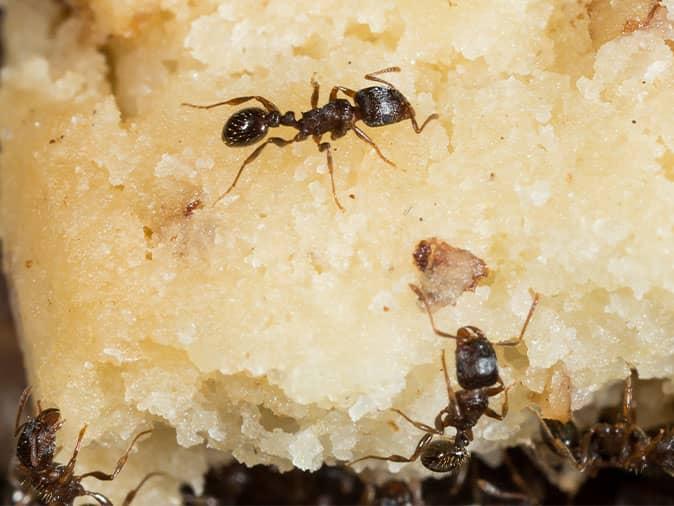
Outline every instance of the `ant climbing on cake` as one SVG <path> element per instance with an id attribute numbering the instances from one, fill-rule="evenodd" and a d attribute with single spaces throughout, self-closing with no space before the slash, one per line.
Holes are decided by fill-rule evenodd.
<path id="1" fill-rule="evenodd" d="M 28 490 L 35 499 L 51 506 L 71 506 L 76 498 L 86 496 L 93 498 L 101 506 L 112 506 L 110 500 L 102 494 L 85 489 L 80 482 L 85 478 L 90 477 L 105 481 L 113 480 L 122 469 L 132 448 L 139 438 L 153 431 L 142 431 L 134 437 L 128 448 L 119 459 L 113 472 L 108 474 L 100 471 L 91 471 L 78 476 L 74 472 L 76 461 L 87 426 L 81 429 L 72 455 L 68 463 L 64 465 L 53 461 L 56 451 L 56 433 L 64 423 L 57 408 L 42 409 L 40 401 L 37 401 L 38 413 L 35 417 L 28 416 L 24 423 L 20 423 L 22 413 L 31 394 L 31 388 L 27 387 L 21 395 L 15 423 L 14 437 L 18 437 L 16 455 L 18 461 L 16 472 L 22 486 Z M 164 474 L 154 472 L 145 476 L 138 486 L 129 492 L 121 506 L 128 506 L 135 497 L 138 491 L 150 477 Z"/>
<path id="2" fill-rule="evenodd" d="M 291 140 L 278 137 L 270 137 L 246 158 L 228 189 L 216 199 L 214 205 L 234 189 L 245 167 L 256 159 L 268 143 L 281 147 L 312 137 L 320 152 L 326 152 L 327 162 L 333 198 L 338 208 L 344 210 L 336 195 L 333 163 L 330 142 L 321 142 L 322 135 L 329 133 L 332 141 L 341 138 L 350 130 L 373 148 L 382 160 L 390 165 L 395 166 L 394 162 L 385 157 L 373 140 L 355 124 L 360 121 L 373 128 L 393 124 L 409 119 L 415 132 L 419 135 L 430 121 L 439 117 L 433 113 L 418 127 L 414 109 L 402 93 L 392 84 L 376 76 L 381 74 L 400 71 L 400 67 L 390 67 L 365 75 L 365 79 L 387 85 L 369 87 L 357 91 L 341 86 L 333 86 L 326 105 L 318 107 L 319 84 L 312 78 L 313 92 L 311 98 L 311 109 L 303 113 L 299 121 L 292 110 L 282 114 L 276 104 L 261 96 L 243 96 L 208 105 L 185 103 L 180 105 L 201 109 L 209 109 L 225 105 L 239 105 L 252 100 L 258 101 L 264 108 L 250 107 L 234 113 L 225 123 L 222 133 L 222 141 L 229 147 L 242 147 L 257 143 L 265 137 L 269 129 L 284 126 L 295 128 L 298 132 Z M 339 92 L 352 99 L 355 105 L 344 99 L 336 97 Z"/>
<path id="3" fill-rule="evenodd" d="M 419 458 L 423 466 L 432 471 L 447 472 L 455 470 L 465 462 L 469 455 L 467 448 L 474 437 L 472 429 L 483 415 L 502 421 L 508 412 L 508 391 L 499 375 L 496 355 L 492 345 L 479 328 L 471 326 L 461 327 L 455 335 L 441 331 L 435 325 L 429 305 L 423 292 L 417 286 L 409 285 L 424 304 L 434 331 L 438 336 L 457 339 L 456 360 L 456 371 L 459 384 L 464 389 L 455 392 L 451 384 L 446 364 L 444 349 L 441 358 L 448 398 L 448 403 L 436 416 L 433 427 L 414 420 L 398 409 L 392 409 L 417 428 L 425 433 L 419 441 L 413 454 L 409 457 L 393 455 L 387 457 L 370 455 L 353 461 L 349 465 L 367 459 L 385 460 L 396 462 L 411 462 Z M 514 346 L 521 342 L 525 333 L 539 299 L 539 295 L 534 292 L 532 304 L 519 336 L 516 340 L 494 344 Z M 489 407 L 489 398 L 504 393 L 504 400 L 500 414 Z M 432 440 L 436 436 L 443 436 L 447 427 L 454 427 L 456 431 L 455 437 Z"/>
<path id="4" fill-rule="evenodd" d="M 368 459 L 384 460 L 395 462 L 413 462 L 419 458 L 423 466 L 432 471 L 439 472 L 450 472 L 460 467 L 469 458 L 468 446 L 473 439 L 472 428 L 483 415 L 500 420 L 506 416 L 508 409 L 507 389 L 503 385 L 465 390 L 454 391 L 449 376 L 447 369 L 444 349 L 441 358 L 448 397 L 448 403 L 446 407 L 442 408 L 436 416 L 433 427 L 414 420 L 398 409 L 392 409 L 414 426 L 426 433 L 419 441 L 413 454 L 409 457 L 397 455 L 391 455 L 386 457 L 371 455 L 352 461 L 349 465 Z M 489 398 L 504 392 L 505 398 L 500 414 L 488 407 Z M 434 436 L 444 436 L 445 428 L 454 427 L 456 431 L 455 437 L 444 437 L 433 440 Z"/>
<path id="5" fill-rule="evenodd" d="M 572 422 L 562 424 L 554 420 L 545 420 L 537 411 L 533 410 L 539 419 L 544 439 L 559 455 L 568 459 L 580 472 L 588 472 L 593 477 L 601 468 L 616 468 L 636 473 L 640 473 L 650 468 L 659 468 L 674 477 L 674 428 L 660 428 L 656 434 L 652 436 L 646 433 L 636 422 L 636 402 L 634 398 L 634 384 L 639 377 L 636 368 L 630 367 L 630 375 L 625 379 L 621 412 L 615 423 L 596 423 L 581 434 Z"/>

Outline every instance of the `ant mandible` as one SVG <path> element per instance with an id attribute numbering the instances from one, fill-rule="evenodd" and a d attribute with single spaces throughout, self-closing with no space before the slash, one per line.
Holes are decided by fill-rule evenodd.
<path id="1" fill-rule="evenodd" d="M 362 120 L 367 126 L 378 127 L 393 124 L 409 119 L 416 133 L 420 134 L 430 121 L 439 118 L 438 114 L 431 114 L 419 128 L 414 109 L 402 93 L 392 84 L 378 77 L 381 73 L 400 72 L 400 67 L 390 67 L 365 75 L 365 79 L 385 84 L 387 87 L 375 86 L 356 91 L 342 86 L 333 86 L 329 96 L 329 102 L 322 107 L 318 107 L 319 85 L 312 77 L 311 111 L 303 112 L 299 121 L 292 110 L 282 114 L 276 105 L 262 96 L 243 96 L 208 105 L 185 103 L 180 105 L 201 109 L 209 109 L 225 105 L 237 105 L 253 100 L 260 102 L 264 108 L 252 107 L 238 111 L 227 120 L 222 132 L 222 141 L 229 147 L 242 147 L 257 143 L 265 137 L 269 128 L 287 126 L 299 130 L 293 139 L 271 137 L 251 153 L 244 161 L 229 188 L 216 199 L 213 206 L 234 189 L 245 167 L 256 159 L 266 145 L 271 144 L 281 147 L 312 137 L 320 152 L 326 152 L 327 162 L 333 198 L 338 208 L 345 211 L 336 194 L 330 142 L 321 142 L 322 135 L 329 133 L 332 141 L 341 138 L 350 130 L 373 148 L 382 160 L 390 165 L 395 166 L 394 162 L 385 157 L 371 138 L 355 124 Z M 354 100 L 355 105 L 344 99 L 336 98 L 339 91 Z"/>
<path id="2" fill-rule="evenodd" d="M 649 436 L 636 422 L 636 402 L 634 398 L 634 384 L 638 377 L 637 369 L 631 366 L 630 375 L 625 379 L 621 413 L 615 423 L 596 423 L 580 436 L 573 421 L 562 424 L 554 420 L 544 420 L 538 411 L 533 410 L 539 419 L 545 440 L 560 455 L 567 458 L 582 472 L 589 472 L 592 476 L 600 469 L 610 467 L 638 473 L 650 467 L 658 467 L 674 478 L 674 429 L 661 428 L 654 436 Z"/>
<path id="3" fill-rule="evenodd" d="M 76 461 L 87 426 L 85 425 L 80 431 L 72 456 L 66 465 L 54 462 L 56 433 L 64 425 L 58 408 L 42 409 L 40 401 L 37 401 L 38 413 L 35 417 L 28 416 L 26 421 L 20 425 L 22 413 L 31 393 L 31 388 L 27 387 L 21 395 L 16 419 L 14 436 L 18 437 L 16 453 L 18 463 L 16 471 L 20 478 L 22 485 L 30 489 L 39 501 L 54 506 L 71 506 L 77 497 L 87 496 L 93 498 L 101 506 L 112 506 L 110 500 L 102 494 L 87 490 L 81 485 L 82 478 L 91 477 L 104 481 L 114 480 L 125 464 L 131 450 L 138 439 L 152 431 L 143 431 L 136 435 L 126 451 L 119 459 L 113 472 L 109 474 L 99 471 L 94 471 L 79 475 L 74 474 Z M 163 473 L 149 473 L 125 498 L 121 506 L 128 506 L 135 497 L 138 491 L 148 479 Z"/>
<path id="4" fill-rule="evenodd" d="M 350 465 L 365 459 L 373 459 L 397 462 L 411 462 L 420 457 L 423 466 L 432 471 L 439 472 L 453 471 L 463 464 L 469 455 L 467 448 L 474 436 L 472 429 L 483 415 L 502 421 L 508 412 L 508 391 L 499 375 L 496 355 L 492 344 L 484 335 L 481 330 L 473 326 L 461 327 L 455 335 L 441 331 L 435 325 L 429 304 L 424 293 L 414 285 L 409 286 L 424 304 L 434 332 L 441 337 L 457 339 L 456 358 L 457 378 L 463 390 L 454 392 L 447 369 L 444 349 L 441 359 L 448 396 L 448 405 L 436 415 L 433 427 L 412 419 L 400 410 L 392 409 L 413 425 L 426 433 L 420 440 L 413 454 L 409 457 L 393 455 L 387 457 L 379 456 L 366 456 L 350 463 Z M 533 301 L 518 338 L 513 341 L 494 343 L 495 345 L 514 346 L 521 342 L 525 333 L 539 299 L 539 294 L 533 293 Z M 500 414 L 489 407 L 489 398 L 500 394 L 504 392 L 504 400 Z M 453 427 L 457 430 L 455 437 L 432 440 L 434 436 L 442 436 L 447 427 Z"/>

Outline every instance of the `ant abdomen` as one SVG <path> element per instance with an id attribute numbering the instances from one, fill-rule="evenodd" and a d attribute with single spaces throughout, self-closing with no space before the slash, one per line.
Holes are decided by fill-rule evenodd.
<path id="1" fill-rule="evenodd" d="M 362 121 L 367 125 L 371 127 L 377 127 L 397 123 L 409 118 L 410 116 L 410 106 L 407 100 L 397 89 L 388 87 L 369 87 L 359 91 L 355 94 L 354 99 L 358 107 Z"/>
<path id="2" fill-rule="evenodd" d="M 464 446 L 457 444 L 454 439 L 436 439 L 427 444 L 422 451 L 420 458 L 422 465 L 428 469 L 435 472 L 449 472 L 458 468 L 464 463 L 468 456 L 468 451 Z"/>
<path id="3" fill-rule="evenodd" d="M 238 147 L 248 146 L 255 143 L 264 138 L 267 133 L 269 127 L 268 112 L 260 108 L 247 108 L 233 114 L 226 123 L 222 132 L 222 140 L 227 146 Z"/>

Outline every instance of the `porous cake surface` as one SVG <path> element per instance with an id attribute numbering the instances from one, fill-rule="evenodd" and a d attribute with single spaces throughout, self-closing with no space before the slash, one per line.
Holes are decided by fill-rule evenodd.
<path id="1" fill-rule="evenodd" d="M 68 456 L 81 425 L 89 424 L 79 468 L 109 470 L 135 433 L 154 428 L 114 483 L 86 483 L 117 502 L 148 471 L 161 470 L 198 486 L 209 461 L 227 459 L 309 469 L 370 454 L 411 454 L 421 434 L 388 408 L 395 407 L 428 424 L 447 402 L 439 355 L 446 348 L 451 373 L 455 343 L 436 336 L 408 283 L 420 283 L 412 255 L 419 241 L 433 236 L 482 260 L 490 274 L 434 315 L 439 326 L 451 332 L 464 325 L 478 326 L 494 342 L 516 337 L 530 306 L 532 288 L 542 297 L 521 346 L 498 352 L 501 375 L 510 389 L 510 411 L 504 422 L 482 419 L 470 449 L 485 454 L 538 436 L 537 422 L 526 406 L 538 406 L 545 416 L 562 419 L 595 400 L 595 393 L 637 367 L 642 378 L 663 378 L 663 394 L 671 394 L 674 374 L 674 164 L 672 2 L 546 1 L 268 1 L 264 2 L 80 1 L 69 8 L 44 0 L 20 0 L 7 3 L 5 57 L 0 90 L 0 231 L 29 378 L 43 404 L 61 408 L 66 422 L 59 436 Z M 333 85 L 357 90 L 373 85 L 363 75 L 396 64 L 402 72 L 386 74 L 415 109 L 419 122 L 435 111 L 440 117 L 417 136 L 408 122 L 365 130 L 395 167 L 389 166 L 352 132 L 332 142 L 337 196 L 346 209 L 342 213 L 333 201 L 325 156 L 310 139 L 280 149 L 270 144 L 244 172 L 235 189 L 216 203 L 254 147 L 225 147 L 220 137 L 226 119 L 244 105 L 201 110 L 180 106 L 184 102 L 207 104 L 239 96 L 262 95 L 284 111 L 309 111 L 312 75 L 321 85 L 319 104 L 325 104 Z M 165 477 L 148 483 L 134 505 L 177 501 L 177 488 Z M 425 472 L 420 464 L 359 463 L 415 475 Z M 289 140 L 297 132 L 284 126 L 269 133 Z"/>

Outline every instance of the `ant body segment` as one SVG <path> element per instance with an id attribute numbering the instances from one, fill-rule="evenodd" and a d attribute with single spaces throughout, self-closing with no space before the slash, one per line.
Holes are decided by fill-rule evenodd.
<path id="1" fill-rule="evenodd" d="M 638 376 L 637 370 L 632 367 L 629 375 L 625 381 L 621 413 L 616 423 L 596 423 L 583 433 L 579 433 L 573 422 L 562 424 L 553 420 L 545 420 L 534 410 L 539 420 L 545 441 L 561 456 L 567 458 L 582 472 L 588 472 L 593 475 L 602 468 L 616 468 L 636 473 L 640 473 L 650 467 L 659 468 L 674 478 L 674 429 L 661 428 L 654 436 L 649 436 L 636 422 L 636 403 L 634 399 L 634 384 Z"/>
<path id="2" fill-rule="evenodd" d="M 137 440 L 152 431 L 143 431 L 135 436 L 125 453 L 120 457 L 114 470 L 110 474 L 99 471 L 91 471 L 78 476 L 74 472 L 76 461 L 87 426 L 81 428 L 72 456 L 66 465 L 54 462 L 56 450 L 56 432 L 64 425 L 58 408 L 43 409 L 38 401 L 38 414 L 34 417 L 28 416 L 26 421 L 20 425 L 21 416 L 32 390 L 28 386 L 21 395 L 15 425 L 15 437 L 18 437 L 16 455 L 18 462 L 16 470 L 22 485 L 31 491 L 36 499 L 51 506 L 71 506 L 76 498 L 84 496 L 92 497 L 100 506 L 112 506 L 110 500 L 102 494 L 85 489 L 81 484 L 82 478 L 91 477 L 104 481 L 113 480 L 123 468 L 130 452 Z M 122 506 L 128 506 L 135 497 L 138 491 L 148 479 L 161 473 L 148 473 L 138 486 L 127 494 Z"/>
<path id="3" fill-rule="evenodd" d="M 370 455 L 348 463 L 352 465 L 363 460 L 372 459 L 396 462 L 411 462 L 420 459 L 423 466 L 434 472 L 448 472 L 458 469 L 469 458 L 468 446 L 473 439 L 472 428 L 483 415 L 502 420 L 508 412 L 507 391 L 503 385 L 469 390 L 460 390 L 456 392 L 452 388 L 447 369 L 444 350 L 441 357 L 448 398 L 448 403 L 436 416 L 433 427 L 414 420 L 398 409 L 392 409 L 414 426 L 425 433 L 419 441 L 413 454 L 409 457 L 397 455 L 391 455 L 387 457 Z M 505 392 L 505 400 L 500 414 L 488 407 L 488 398 Z M 445 428 L 453 427 L 457 430 L 454 437 L 443 437 L 439 439 L 433 440 L 434 436 L 444 436 Z"/>
<path id="4" fill-rule="evenodd" d="M 395 462 L 411 462 L 419 458 L 423 466 L 432 471 L 439 472 L 450 472 L 460 467 L 469 457 L 468 446 L 474 437 L 472 429 L 483 415 L 502 421 L 508 412 L 508 391 L 499 375 L 496 356 L 493 346 L 479 328 L 469 326 L 460 328 L 456 335 L 441 331 L 435 325 L 429 305 L 423 292 L 417 286 L 409 285 L 424 304 L 434 331 L 438 336 L 457 339 L 456 360 L 457 376 L 460 386 L 464 389 L 454 392 L 447 369 L 444 349 L 441 357 L 448 398 L 448 403 L 436 416 L 433 427 L 414 420 L 398 409 L 392 409 L 417 428 L 425 432 L 412 455 L 408 457 L 393 455 L 387 457 L 370 455 L 353 461 L 349 465 L 367 459 L 385 460 Z M 515 341 L 493 343 L 497 345 L 514 346 L 521 342 L 539 299 L 539 295 L 534 293 L 532 304 L 519 336 Z M 504 393 L 504 400 L 500 414 L 489 407 L 489 398 Z M 457 431 L 453 438 L 442 438 L 433 440 L 433 436 L 443 436 L 447 427 L 454 427 Z"/>
<path id="5" fill-rule="evenodd" d="M 409 119 L 416 134 L 421 133 L 430 120 L 439 118 L 437 114 L 431 114 L 419 128 L 416 120 L 415 111 L 404 95 L 392 84 L 376 76 L 384 73 L 399 72 L 400 67 L 390 67 L 365 75 L 365 79 L 385 84 L 386 86 L 373 86 L 356 91 L 342 86 L 333 86 L 326 105 L 318 107 L 319 84 L 312 78 L 313 92 L 311 98 L 311 109 L 303 113 L 299 121 L 292 110 L 282 114 L 276 105 L 262 96 L 243 96 L 208 105 L 181 104 L 192 108 L 209 109 L 224 105 L 239 105 L 254 99 L 264 107 L 249 107 L 234 113 L 225 123 L 222 133 L 222 141 L 229 147 L 242 147 L 257 143 L 265 137 L 269 129 L 284 126 L 295 128 L 299 132 L 291 139 L 271 137 L 258 147 L 246 158 L 228 189 L 218 197 L 214 205 L 234 189 L 245 167 L 256 159 L 268 143 L 281 147 L 312 137 L 320 152 L 326 152 L 327 162 L 333 198 L 338 208 L 344 210 L 336 195 L 330 142 L 321 142 L 322 135 L 329 133 L 332 141 L 345 136 L 350 129 L 363 141 L 370 145 L 384 162 L 395 167 L 393 162 L 386 158 L 371 138 L 355 124 L 360 121 L 371 127 L 385 126 Z M 352 99 L 355 105 L 344 99 L 336 97 L 339 92 Z"/>

